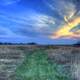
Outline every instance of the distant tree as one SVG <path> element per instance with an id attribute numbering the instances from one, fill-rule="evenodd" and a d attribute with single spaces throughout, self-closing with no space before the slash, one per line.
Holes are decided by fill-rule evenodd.
<path id="1" fill-rule="evenodd" d="M 0 42 L 0 46 L 1 45 L 4 43 Z"/>
<path id="2" fill-rule="evenodd" d="M 78 42 L 73 45 L 80 46 L 80 41 L 78 41 Z"/>
<path id="3" fill-rule="evenodd" d="M 37 45 L 37 43 L 32 42 L 30 43 L 26 43 L 29 45 Z"/>

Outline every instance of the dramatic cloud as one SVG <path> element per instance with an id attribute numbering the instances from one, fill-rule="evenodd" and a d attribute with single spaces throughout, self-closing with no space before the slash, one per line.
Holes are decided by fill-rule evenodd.
<path id="1" fill-rule="evenodd" d="M 57 40 L 62 43 L 63 41 L 65 44 L 66 39 L 67 39 L 74 42 L 74 40 L 75 38 L 77 42 L 80 38 L 80 26 L 79 28 L 80 20 L 80 5 L 79 7 L 80 0 L 1 0 L 0 3 L 0 38 L 5 40 L 5 37 L 7 41 L 9 41 L 8 38 L 11 39 L 12 42 L 14 42 L 13 39 L 13 37 L 15 41 L 18 42 L 18 38 L 20 41 L 20 38 L 22 42 L 28 42 L 28 40 L 30 41 L 42 43 L 45 43 L 46 40 L 46 43 L 54 43 L 54 41 L 57 43 L 56 39 Z M 62 40 L 63 39 L 65 40 Z"/>
<path id="2" fill-rule="evenodd" d="M 27 37 L 28 36 L 34 37 L 35 36 L 46 36 L 47 38 L 47 35 L 51 34 L 53 30 L 51 32 L 52 26 L 54 30 L 54 27 L 53 27 L 55 24 L 56 19 L 50 16 L 41 14 L 37 14 L 35 13 L 34 17 L 33 15 L 31 16 L 32 15 L 28 16 L 26 14 L 26 19 L 25 17 L 15 16 L 15 17 L 8 15 L 0 14 L 0 18 L 2 18 L 2 21 L 1 19 L 0 24 L 2 27 L 0 27 L 1 29 L 0 30 L 1 32 L 2 28 L 3 28 L 6 30 L 2 32 L 4 33 L 5 32 L 6 33 L 5 37 L 7 34 L 8 33 L 9 33 L 10 36 L 12 34 L 10 32 L 12 32 L 14 34 L 18 36 L 21 36 L 19 35 Z M 7 31 L 11 31 L 9 32 Z"/>
<path id="3" fill-rule="evenodd" d="M 63 21 L 64 23 L 61 27 L 60 25 L 60 30 L 59 28 L 56 32 L 52 32 L 54 33 L 49 37 L 54 39 L 55 38 L 76 38 L 74 39 L 80 38 L 80 30 L 73 32 L 71 30 L 79 25 L 80 23 L 79 9 L 76 7 L 79 7 L 78 2 L 80 2 L 80 1 L 76 2 L 78 1 L 75 2 L 74 0 L 69 1 L 67 0 L 68 1 L 64 0 L 60 0 L 62 1 L 57 0 L 53 0 L 49 1 L 48 0 L 44 0 L 47 6 L 49 6 L 51 10 L 52 8 L 53 12 L 54 10 L 58 10 L 56 11 L 60 14 L 59 15 L 63 17 Z M 77 14 L 79 15 L 76 15 Z"/>
<path id="4" fill-rule="evenodd" d="M 69 22 L 65 25 L 61 27 L 61 30 L 60 28 L 57 32 L 56 31 L 54 36 L 54 33 L 52 37 L 55 38 L 65 37 L 72 38 L 80 38 L 80 30 L 73 32 L 69 31 L 74 28 L 80 24 L 80 17 L 77 18 L 74 18 L 73 20 Z"/>
<path id="5" fill-rule="evenodd" d="M 54 12 L 55 9 L 61 17 L 62 16 L 64 19 L 64 16 L 72 17 L 75 13 L 76 11 L 76 5 L 75 5 L 71 2 L 64 0 L 44 0 L 44 2 L 49 8 L 50 6 L 50 10 L 51 8 L 53 12 Z M 54 14 L 54 13 L 53 13 L 53 14 Z"/>

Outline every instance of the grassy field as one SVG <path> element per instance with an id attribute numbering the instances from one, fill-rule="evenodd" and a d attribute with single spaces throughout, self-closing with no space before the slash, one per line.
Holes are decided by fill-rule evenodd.
<path id="1" fill-rule="evenodd" d="M 28 55 L 26 51 L 26 53 L 24 62 L 16 69 L 16 75 L 17 79 L 24 80 L 72 80 L 71 74 L 72 76 L 72 74 L 70 70 L 71 69 L 70 65 L 66 65 L 66 63 L 64 64 L 58 63 L 54 60 L 49 58 L 48 53 L 46 53 L 45 49 L 35 49 L 31 51 L 30 51 Z"/>
<path id="2" fill-rule="evenodd" d="M 2 45 L 4 46 L 0 46 L 0 80 L 76 80 L 74 79 L 79 80 L 80 80 L 80 76 L 79 78 L 80 72 L 79 74 L 80 70 L 80 47 L 64 46 L 35 46 L 27 45 L 29 46 L 25 45 Z M 5 79 L 4 78 L 5 76 Z"/>

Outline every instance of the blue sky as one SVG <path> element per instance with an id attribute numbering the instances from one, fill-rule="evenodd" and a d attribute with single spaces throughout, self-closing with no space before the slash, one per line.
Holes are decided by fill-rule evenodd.
<path id="1" fill-rule="evenodd" d="M 57 39 L 53 38 L 53 39 L 49 37 L 51 35 L 61 28 L 61 26 L 67 23 L 64 20 L 64 16 L 72 17 L 72 20 L 74 16 L 75 17 L 80 16 L 80 4 L 79 6 L 80 0 L 1 0 L 0 3 L 0 42 L 4 42 L 19 43 L 24 43 L 33 42 L 41 44 L 72 44 L 75 43 L 80 40 L 80 37 L 75 39 L 76 38 L 67 38 L 69 39 L 63 38 L 59 38 Z M 78 25 L 76 28 L 72 29 L 74 31 L 79 30 L 80 28 Z M 67 43 L 66 42 L 67 40 Z"/>

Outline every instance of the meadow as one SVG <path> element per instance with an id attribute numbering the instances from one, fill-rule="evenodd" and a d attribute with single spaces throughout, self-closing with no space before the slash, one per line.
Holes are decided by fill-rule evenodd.
<path id="1" fill-rule="evenodd" d="M 80 79 L 79 75 L 80 75 L 79 71 L 80 71 L 79 65 L 80 67 L 80 47 L 66 46 L 43 46 L 37 45 L 39 46 L 33 45 L 27 45 L 29 46 L 25 45 L 2 45 L 4 46 L 0 46 L 0 80 L 74 80 L 74 79 L 78 80 Z"/>

